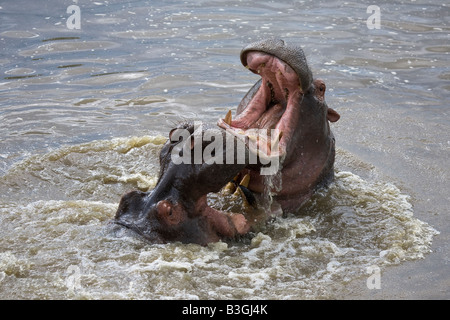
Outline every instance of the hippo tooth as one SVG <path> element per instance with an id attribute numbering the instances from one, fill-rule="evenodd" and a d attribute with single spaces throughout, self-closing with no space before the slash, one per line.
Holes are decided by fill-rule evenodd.
<path id="1" fill-rule="evenodd" d="M 241 197 L 243 202 L 244 208 L 249 206 L 249 204 L 247 200 L 246 196 L 243 190 L 239 187 L 238 187 L 234 195 L 236 196 L 240 196 Z"/>
<path id="2" fill-rule="evenodd" d="M 271 146 L 271 151 L 274 150 L 278 149 L 279 143 L 280 142 L 283 135 L 283 131 L 279 131 L 279 133 L 277 139 L 275 141 L 272 139 L 273 144 Z"/>
<path id="3" fill-rule="evenodd" d="M 243 186 L 247 188 L 248 188 L 248 187 L 250 180 L 250 175 L 248 174 L 246 174 L 241 181 L 239 185 Z"/>
<path id="4" fill-rule="evenodd" d="M 247 173 L 242 179 L 241 181 L 234 192 L 233 196 L 237 198 L 239 195 L 242 196 L 243 196 L 242 190 L 238 187 L 242 186 L 246 188 L 248 188 L 248 184 L 250 183 L 250 175 Z"/>
<path id="5" fill-rule="evenodd" d="M 280 131 L 278 137 L 278 141 L 280 141 L 282 139 L 283 135 L 283 131 Z"/>
<path id="6" fill-rule="evenodd" d="M 234 194 L 235 197 L 238 197 L 239 195 L 244 199 L 246 200 L 246 198 L 242 192 L 241 188 L 238 187 L 242 186 L 248 189 L 248 187 L 250 180 L 250 175 L 248 174 L 246 174 L 242 179 L 235 191 Z"/>
<path id="7" fill-rule="evenodd" d="M 242 198 L 244 205 L 247 201 L 247 200 L 244 193 L 243 194 L 243 190 L 239 187 L 241 186 L 238 186 L 233 194 L 233 198 L 236 199 Z"/>
<path id="8" fill-rule="evenodd" d="M 241 185 L 240 184 L 239 188 L 241 195 L 242 196 L 245 210 L 249 210 L 252 206 L 255 210 L 257 207 L 256 199 L 255 197 L 251 191 L 247 188 Z"/>
<path id="9" fill-rule="evenodd" d="M 233 182 L 228 182 L 225 186 L 224 188 L 223 186 L 222 192 L 223 194 L 228 195 L 233 194 L 235 191 L 236 186 L 235 185 Z"/>
<path id="10" fill-rule="evenodd" d="M 228 182 L 221 190 L 223 194 L 228 195 L 232 194 L 236 191 L 237 179 L 239 175 L 239 174 L 235 176 L 232 181 Z"/>
<path id="11" fill-rule="evenodd" d="M 252 208 L 256 209 L 257 207 L 256 200 L 254 196 L 250 190 L 245 187 L 241 185 L 240 185 L 233 196 L 240 196 L 242 199 L 243 206 L 245 211 L 248 211 L 252 209 Z"/>
<path id="12" fill-rule="evenodd" d="M 232 114 L 230 109 L 228 112 L 229 113 L 227 113 L 225 118 L 224 121 L 226 124 L 231 125 L 232 118 Z"/>

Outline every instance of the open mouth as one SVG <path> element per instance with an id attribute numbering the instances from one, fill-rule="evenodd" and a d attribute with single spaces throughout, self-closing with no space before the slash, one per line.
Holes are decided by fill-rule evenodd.
<path id="1" fill-rule="evenodd" d="M 291 139 L 298 121 L 301 98 L 303 94 L 298 74 L 287 63 L 273 55 L 257 51 L 248 51 L 246 58 L 247 68 L 254 73 L 260 75 L 262 79 L 260 87 L 248 103 L 244 110 L 233 119 L 230 110 L 224 119 L 219 119 L 218 125 L 245 142 L 251 151 L 265 158 L 282 157 L 286 154 L 288 143 Z"/>

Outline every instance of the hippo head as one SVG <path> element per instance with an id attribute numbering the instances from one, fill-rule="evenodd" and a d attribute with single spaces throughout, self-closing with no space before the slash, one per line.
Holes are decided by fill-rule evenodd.
<path id="1" fill-rule="evenodd" d="M 333 178 L 334 150 L 334 137 L 328 124 L 339 119 L 340 115 L 325 103 L 325 82 L 319 79 L 314 79 L 308 65 L 303 51 L 299 46 L 291 45 L 280 39 L 267 39 L 247 45 L 241 52 L 240 58 L 243 65 L 253 73 L 258 74 L 261 78 L 248 92 L 239 105 L 234 120 L 229 113 L 224 119 L 218 119 L 218 126 L 242 139 L 251 138 L 255 130 L 259 132 L 266 130 L 276 134 L 276 145 L 272 139 L 258 139 L 257 143 L 248 145 L 252 152 L 264 153 L 268 156 L 277 156 L 281 159 L 279 174 L 283 185 L 272 192 L 284 209 L 295 210 L 309 198 L 317 186 Z M 250 168 L 248 172 L 251 176 L 249 190 L 260 193 L 264 192 L 266 180 L 258 172 Z"/>
<path id="2" fill-rule="evenodd" d="M 311 131 L 322 130 L 328 126 L 327 120 L 334 122 L 339 119 L 339 115 L 332 109 L 327 106 L 324 99 L 326 84 L 321 80 L 314 80 L 303 51 L 299 46 L 288 45 L 284 40 L 271 38 L 250 44 L 241 51 L 240 59 L 243 65 L 253 73 L 257 74 L 262 77 L 250 90 L 241 102 L 237 110 L 237 117 L 233 120 L 230 115 L 218 121 L 218 126 L 233 132 L 238 136 L 252 136 L 255 129 L 264 130 L 275 129 L 279 138 L 277 155 L 284 156 L 295 156 L 293 151 L 299 144 L 299 136 Z M 269 141 L 258 140 L 270 146 L 263 148 L 259 145 L 254 147 L 269 154 L 271 150 Z M 321 135 L 314 132 L 310 137 Z M 321 137 L 328 136 L 327 131 Z"/>
<path id="3" fill-rule="evenodd" d="M 249 227 L 243 215 L 239 214 L 229 214 L 212 208 L 208 206 L 206 197 L 209 192 L 219 192 L 223 186 L 245 167 L 245 163 L 238 164 L 236 158 L 228 165 L 222 161 L 195 160 L 197 150 L 203 157 L 211 144 L 204 136 L 207 131 L 210 137 L 215 136 L 214 141 L 221 144 L 222 148 L 215 148 L 209 149 L 215 157 L 224 155 L 229 149 L 229 144 L 225 145 L 227 138 L 226 132 L 218 128 L 208 129 L 196 128 L 191 122 L 179 125 L 169 133 L 169 139 L 164 145 L 160 153 L 160 170 L 159 179 L 154 189 L 149 192 L 132 191 L 122 197 L 113 222 L 131 229 L 152 243 L 162 243 L 175 241 L 204 244 L 224 238 L 231 238 L 248 231 Z"/>

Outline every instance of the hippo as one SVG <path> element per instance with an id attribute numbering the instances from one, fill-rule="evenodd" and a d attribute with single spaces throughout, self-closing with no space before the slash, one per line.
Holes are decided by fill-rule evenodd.
<path id="1" fill-rule="evenodd" d="M 238 106 L 235 117 L 230 110 L 225 117 L 217 122 L 216 140 L 221 140 L 222 148 L 214 149 L 214 156 L 234 160 L 212 162 L 207 160 L 195 161 L 195 148 L 199 149 L 201 154 L 212 147 L 206 139 L 197 139 L 205 134 L 204 128 L 198 129 L 191 123 L 180 124 L 169 133 L 169 138 L 160 152 L 160 174 L 155 188 L 149 192 L 133 191 L 123 196 L 113 222 L 133 230 L 151 243 L 163 243 L 177 241 L 204 245 L 221 240 L 235 238 L 249 233 L 255 224 L 255 219 L 247 219 L 245 213 L 231 213 L 211 208 L 207 202 L 207 195 L 228 188 L 230 181 L 253 206 L 255 201 L 266 210 L 265 219 L 289 212 L 295 213 L 313 194 L 316 190 L 329 184 L 334 179 L 335 139 L 330 129 L 329 122 L 335 122 L 340 118 L 339 114 L 327 106 L 325 99 L 326 86 L 323 80 L 313 78 L 303 51 L 299 46 L 291 45 L 280 39 L 271 38 L 250 44 L 241 51 L 240 58 L 243 65 L 261 78 L 247 93 Z M 183 156 L 186 161 L 182 163 L 174 154 Z M 181 129 L 185 133 L 182 138 L 176 137 Z M 263 171 L 269 166 L 276 170 Z M 237 142 L 229 146 L 226 141 Z M 238 148 L 242 156 L 238 160 Z M 246 181 L 245 186 L 237 181 Z"/>
<path id="2" fill-rule="evenodd" d="M 335 140 L 328 123 L 338 121 L 340 116 L 336 111 L 328 107 L 325 101 L 326 86 L 323 80 L 313 78 L 303 51 L 300 47 L 288 45 L 282 39 L 268 39 L 250 44 L 241 51 L 240 58 L 243 65 L 252 72 L 261 76 L 260 80 L 249 90 L 238 106 L 235 119 L 228 114 L 224 119 L 219 119 L 218 126 L 234 133 L 238 136 L 245 136 L 254 129 L 275 129 L 281 134 L 278 145 L 282 167 L 277 174 L 282 186 L 272 186 L 270 193 L 279 204 L 284 212 L 295 212 L 311 197 L 315 190 L 330 183 L 334 179 Z M 250 174 L 249 190 L 262 194 L 268 186 L 267 177 L 261 175 L 259 171 L 251 168 L 245 168 L 241 174 Z"/>
<path id="3" fill-rule="evenodd" d="M 180 124 L 169 133 L 169 138 L 160 151 L 160 170 L 158 182 L 153 190 L 149 192 L 133 191 L 124 195 L 121 200 L 113 222 L 133 230 L 149 242 L 154 243 L 162 243 L 178 241 L 184 243 L 195 243 L 203 245 L 223 239 L 236 237 L 248 233 L 250 226 L 243 214 L 232 214 L 211 208 L 207 203 L 207 194 L 211 192 L 216 193 L 222 189 L 227 181 L 231 181 L 239 172 L 243 170 L 248 162 L 247 148 L 240 148 L 244 152 L 242 161 L 238 161 L 238 142 L 234 143 L 235 137 L 218 128 L 213 129 L 197 128 L 190 122 Z M 214 158 L 223 157 L 218 161 L 209 161 L 203 157 L 197 162 L 195 158 L 197 149 L 202 156 L 211 144 L 205 137 L 206 132 L 215 137 L 215 141 L 221 140 L 221 148 L 213 148 L 210 153 L 215 153 Z M 234 153 L 233 159 L 223 160 L 225 156 Z M 181 132 L 186 134 L 175 139 L 174 135 Z M 181 154 L 184 158 L 184 163 L 181 158 L 175 158 Z M 233 142 L 230 148 L 230 138 Z"/>

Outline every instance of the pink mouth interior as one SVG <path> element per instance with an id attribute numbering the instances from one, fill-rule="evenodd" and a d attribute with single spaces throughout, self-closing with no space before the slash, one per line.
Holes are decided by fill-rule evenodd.
<path id="1" fill-rule="evenodd" d="M 256 51 L 252 51 L 247 54 L 247 68 L 262 77 L 262 83 L 258 91 L 241 114 L 237 115 L 235 119 L 228 125 L 224 120 L 220 119 L 218 125 L 225 129 L 231 130 L 235 135 L 248 136 L 250 141 L 256 141 L 254 147 L 257 148 L 268 156 L 282 155 L 286 153 L 286 146 L 294 131 L 299 115 L 298 111 L 302 94 L 298 75 L 288 64 L 272 55 Z M 276 137 L 272 137 L 266 140 L 260 137 L 255 140 L 254 133 L 256 131 L 250 129 L 268 129 L 267 137 L 270 137 L 271 129 L 276 129 Z M 271 152 L 274 146 L 271 144 L 271 140 L 276 142 L 279 147 L 279 151 Z M 281 132 L 281 138 L 278 143 L 278 136 Z"/>

